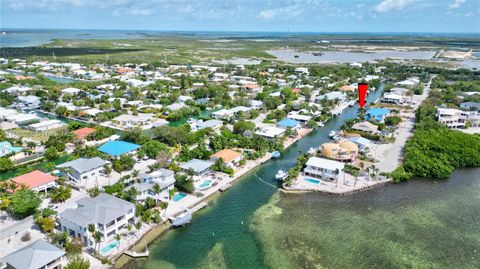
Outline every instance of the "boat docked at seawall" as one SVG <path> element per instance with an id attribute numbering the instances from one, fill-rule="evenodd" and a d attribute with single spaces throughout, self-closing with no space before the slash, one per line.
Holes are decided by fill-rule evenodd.
<path id="1" fill-rule="evenodd" d="M 176 217 L 176 218 L 172 220 L 172 225 L 176 227 L 183 226 L 186 224 L 190 223 L 191 219 L 192 219 L 192 215 L 190 211 L 188 210 L 187 210 L 183 213 L 182 213 Z"/>
<path id="2" fill-rule="evenodd" d="M 272 158 L 276 158 L 275 159 L 280 157 L 281 155 L 280 151 L 274 151 L 271 156 Z"/>
<path id="3" fill-rule="evenodd" d="M 280 170 L 276 173 L 275 178 L 277 180 L 284 180 L 288 175 L 288 173 L 282 170 Z"/>
<path id="4" fill-rule="evenodd" d="M 336 133 L 333 129 L 332 131 L 329 132 L 329 137 L 331 138 L 335 137 Z"/>

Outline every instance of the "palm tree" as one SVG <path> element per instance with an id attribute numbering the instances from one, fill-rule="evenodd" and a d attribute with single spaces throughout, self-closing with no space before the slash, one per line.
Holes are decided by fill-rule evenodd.
<path id="1" fill-rule="evenodd" d="M 88 228 L 89 237 L 93 238 L 93 236 L 96 230 L 94 224 L 88 224 L 87 230 Z"/>
<path id="2" fill-rule="evenodd" d="M 142 222 L 141 221 L 137 221 L 139 222 L 135 223 L 135 227 L 137 230 L 137 237 L 139 237 L 139 233 L 142 226 Z"/>
<path id="3" fill-rule="evenodd" d="M 155 183 L 152 188 L 152 190 L 156 195 L 156 201 L 160 200 L 159 199 L 159 195 L 161 192 L 162 191 L 161 188 L 158 183 Z"/>
<path id="4" fill-rule="evenodd" d="M 93 235 L 93 239 L 95 240 L 96 246 L 100 247 L 98 246 L 100 246 L 99 242 L 100 243 L 102 239 L 102 235 L 99 231 L 95 231 Z"/>

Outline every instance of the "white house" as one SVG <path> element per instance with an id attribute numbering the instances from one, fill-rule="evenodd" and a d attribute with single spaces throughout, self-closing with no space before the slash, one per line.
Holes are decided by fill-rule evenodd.
<path id="1" fill-rule="evenodd" d="M 444 108 L 438 108 L 436 115 L 438 122 L 439 122 L 445 125 L 449 128 L 455 129 L 460 128 L 464 128 L 470 113 L 469 112 L 456 109 Z"/>
<path id="2" fill-rule="evenodd" d="M 61 128 L 66 126 L 66 124 L 59 120 L 51 119 L 53 120 L 47 120 L 32 124 L 28 125 L 28 128 L 36 132 L 41 132 L 56 129 Z"/>
<path id="3" fill-rule="evenodd" d="M 151 125 L 154 119 L 154 114 L 148 113 L 138 113 L 137 115 L 129 114 L 123 114 L 112 119 L 112 121 L 116 126 L 121 128 L 124 129 L 128 129 L 138 127 L 143 128 L 147 127 L 151 127 Z"/>
<path id="4" fill-rule="evenodd" d="M 40 97 L 39 97 L 31 95 L 27 96 L 21 96 L 17 97 L 18 106 L 19 108 L 28 109 L 35 109 L 40 107 L 41 102 Z"/>
<path id="5" fill-rule="evenodd" d="M 34 242 L 26 246 L 21 248 L 10 254 L 2 258 L 5 263 L 3 268 L 14 269 L 58 269 L 62 268 L 66 264 L 66 260 L 65 251 L 47 242 L 42 239 L 39 239 Z M 0 262 L 0 266 L 3 264 Z"/>
<path id="6" fill-rule="evenodd" d="M 76 201 L 77 207 L 73 209 L 67 209 L 59 214 L 60 230 L 67 232 L 70 237 L 79 237 L 85 245 L 90 246 L 95 242 L 88 231 L 88 226 L 91 224 L 95 226 L 95 230 L 101 233 L 102 241 L 107 242 L 114 238 L 115 234 L 119 234 L 123 231 L 125 231 L 128 224 L 133 224 L 135 217 L 135 206 L 134 204 L 105 193 L 101 193 L 93 198 L 87 197 Z"/>
<path id="7" fill-rule="evenodd" d="M 95 180 L 99 176 L 103 176 L 104 166 L 107 162 L 99 157 L 95 157 L 93 158 L 80 158 L 55 166 L 58 168 L 69 168 L 67 172 L 68 179 L 69 179 L 78 183 Z"/>
<path id="8" fill-rule="evenodd" d="M 335 180 L 343 177 L 344 175 L 343 169 L 345 164 L 341 162 L 322 158 L 316 157 L 311 157 L 307 162 L 304 171 L 304 176 L 309 177 L 320 179 Z"/>
<path id="9" fill-rule="evenodd" d="M 265 138 L 269 139 L 273 139 L 279 137 L 280 137 L 285 133 L 286 129 L 279 128 L 275 126 L 271 125 L 267 125 L 266 124 L 259 126 L 258 130 L 254 133 Z"/>
<path id="10" fill-rule="evenodd" d="M 404 103 L 405 101 L 404 97 L 400 95 L 393 93 L 385 93 L 382 99 L 382 102 L 385 103 L 399 105 Z"/>
<path id="11" fill-rule="evenodd" d="M 298 113 L 294 113 L 290 112 L 287 116 L 288 120 L 289 119 L 295 120 L 303 124 L 305 124 L 312 119 L 312 116 L 304 115 Z"/>

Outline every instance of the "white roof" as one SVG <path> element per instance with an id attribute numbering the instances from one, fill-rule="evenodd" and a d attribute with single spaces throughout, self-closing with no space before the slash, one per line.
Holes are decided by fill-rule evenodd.
<path id="1" fill-rule="evenodd" d="M 309 121 L 312 117 L 307 115 L 296 114 L 292 113 L 287 116 L 287 118 L 297 120 L 305 121 Z"/>
<path id="2" fill-rule="evenodd" d="M 269 125 L 263 125 L 257 132 L 256 130 L 256 134 L 262 136 L 272 138 L 279 136 L 281 136 L 285 131 L 285 129 L 284 129 Z"/>
<path id="3" fill-rule="evenodd" d="M 81 90 L 77 88 L 69 87 L 70 88 L 66 88 L 60 91 L 63 93 L 74 94 L 75 94 L 80 92 Z"/>
<path id="4" fill-rule="evenodd" d="M 384 96 L 384 98 L 391 99 L 403 99 L 403 96 L 397 94 L 391 93 L 385 93 Z"/>
<path id="5" fill-rule="evenodd" d="M 307 161 L 306 165 L 309 166 L 317 167 L 321 168 L 325 168 L 329 170 L 337 170 L 335 169 L 343 170 L 344 166 L 344 163 L 332 160 L 316 157 L 312 157 Z"/>

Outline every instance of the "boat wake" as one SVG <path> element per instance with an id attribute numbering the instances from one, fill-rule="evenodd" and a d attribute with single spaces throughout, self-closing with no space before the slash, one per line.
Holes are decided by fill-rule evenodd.
<path id="1" fill-rule="evenodd" d="M 276 188 L 278 187 L 273 184 L 266 181 L 261 178 L 255 173 L 256 174 L 254 174 L 257 179 L 267 185 L 273 188 L 278 189 Z"/>

